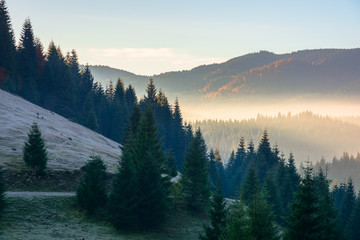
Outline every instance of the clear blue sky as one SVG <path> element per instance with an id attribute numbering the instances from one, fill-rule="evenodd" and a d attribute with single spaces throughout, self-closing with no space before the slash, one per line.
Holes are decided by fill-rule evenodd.
<path id="1" fill-rule="evenodd" d="M 255 0 L 241 1 L 164 1 L 68 0 L 6 0 L 17 40 L 26 16 L 31 19 L 35 34 L 40 38 L 46 48 L 52 39 L 65 52 L 74 48 L 78 51 L 81 63 L 106 65 L 127 70 L 139 74 L 154 74 L 174 70 L 190 69 L 198 65 L 224 61 L 237 56 L 261 50 L 267 50 L 277 53 L 284 53 L 304 49 L 327 48 L 360 48 L 360 0 L 342 0 L 262 1 Z"/>

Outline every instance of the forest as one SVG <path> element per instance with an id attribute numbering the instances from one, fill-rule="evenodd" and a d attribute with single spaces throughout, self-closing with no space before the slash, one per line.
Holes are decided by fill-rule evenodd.
<path id="1" fill-rule="evenodd" d="M 322 161 L 313 168 L 309 161 L 305 162 L 300 170 L 296 165 L 297 157 L 291 152 L 283 154 L 281 149 L 323 151 L 336 145 L 353 147 L 355 135 L 359 136 L 359 126 L 306 112 L 296 115 L 280 115 L 276 118 L 260 117 L 251 120 L 224 122 L 213 120 L 188 124 L 183 121 L 178 98 L 172 106 L 163 91 L 157 89 L 153 79 L 149 80 L 144 97 L 139 100 L 132 85 L 125 87 L 121 79 L 105 88 L 95 82 L 88 66 L 81 68 L 75 50 L 65 54 L 52 41 L 46 52 L 40 40 L 35 38 L 30 19 L 25 20 L 18 44 L 16 42 L 5 0 L 0 0 L 0 87 L 29 101 L 102 134 L 118 142 L 122 151 L 117 170 L 112 176 L 110 184 L 106 183 L 107 173 L 103 160 L 97 156 L 89 156 L 89 162 L 81 168 L 82 176 L 76 191 L 76 206 L 94 219 L 101 219 L 113 225 L 120 235 L 124 231 L 143 232 L 164 225 L 169 217 L 178 207 L 194 214 L 205 214 L 209 220 L 200 234 L 199 239 L 254 239 L 258 240 L 277 239 L 315 239 L 359 239 L 360 200 L 351 177 L 343 178 L 331 186 L 327 170 L 330 166 L 343 165 L 359 161 L 359 155 L 354 157 L 344 154 L 340 160 L 335 159 L 330 165 Z M 35 121 L 28 133 L 28 138 L 24 144 L 24 163 L 32 174 L 38 178 L 46 176 L 47 166 L 46 139 L 42 138 L 41 129 Z M 0 210 L 7 208 L 5 201 L 6 189 L 0 168 Z M 310 135 L 314 136 L 314 141 L 307 144 L 303 141 Z M 335 142 L 327 140 L 337 138 Z"/>
<path id="2" fill-rule="evenodd" d="M 297 167 L 302 162 L 309 160 L 314 163 L 319 161 L 323 158 L 330 162 L 334 157 L 340 157 L 345 152 L 356 155 L 359 150 L 357 140 L 360 133 L 359 119 L 354 117 L 338 118 L 318 115 L 308 111 L 295 114 L 279 114 L 275 117 L 259 115 L 252 119 L 222 121 L 224 120 L 210 120 L 198 121 L 191 123 L 195 128 L 199 127 L 202 129 L 206 143 L 213 148 L 218 147 L 226 162 L 230 155 L 231 151 L 235 149 L 239 140 L 239 136 L 243 136 L 246 142 L 253 141 L 260 138 L 264 129 L 267 129 L 268 133 L 272 140 L 272 143 L 281 146 L 280 151 L 288 154 L 291 152 L 295 155 Z"/>

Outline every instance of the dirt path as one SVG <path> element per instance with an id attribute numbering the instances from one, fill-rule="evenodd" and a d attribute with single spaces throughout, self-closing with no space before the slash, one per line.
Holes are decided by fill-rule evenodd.
<path id="1" fill-rule="evenodd" d="M 6 195 L 11 196 L 75 196 L 75 192 L 6 192 Z"/>

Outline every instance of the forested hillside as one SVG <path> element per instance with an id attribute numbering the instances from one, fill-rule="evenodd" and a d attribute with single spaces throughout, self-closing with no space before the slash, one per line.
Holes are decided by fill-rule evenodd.
<path id="1" fill-rule="evenodd" d="M 296 115 L 289 114 L 285 115 L 280 114 L 275 117 L 270 117 L 258 115 L 257 118 L 239 121 L 222 121 L 214 120 L 198 121 L 193 123 L 194 128 L 200 127 L 203 131 L 204 137 L 209 147 L 215 148 L 218 147 L 226 162 L 229 157 L 231 152 L 235 149 L 239 143 L 240 137 L 244 137 L 247 144 L 251 140 L 255 141 L 260 138 L 264 129 L 268 130 L 272 145 L 278 144 L 280 151 L 286 154 L 293 152 L 297 165 L 308 160 L 312 162 L 320 161 L 323 155 L 329 162 L 335 156 L 340 157 L 344 151 L 355 154 L 359 151 L 359 146 L 358 137 L 360 134 L 360 126 L 353 124 L 351 120 L 345 121 L 335 118 L 319 116 L 310 112 L 304 112 Z M 348 118 L 352 120 L 357 118 Z"/>
<path id="2" fill-rule="evenodd" d="M 207 99 L 241 99 L 252 96 L 261 97 L 287 96 L 286 97 L 314 94 L 325 96 L 359 96 L 360 82 L 359 75 L 360 49 L 318 49 L 316 50 L 305 50 L 284 54 L 279 54 L 263 51 L 248 54 L 231 59 L 223 63 L 199 66 L 187 71 L 168 72 L 153 76 L 158 86 L 171 94 L 175 93 L 188 97 L 201 96 Z M 104 66 L 91 66 L 97 81 L 103 83 L 108 83 L 109 79 L 115 79 L 114 72 L 130 83 L 140 86 L 144 77 L 121 70 L 117 70 Z"/>
<path id="3" fill-rule="evenodd" d="M 0 88 L 14 94 L 18 95 L 31 102 L 91 129 L 119 143 L 122 143 L 125 127 L 129 122 L 129 118 L 135 106 L 140 106 L 143 110 L 150 102 L 154 107 L 154 112 L 160 137 L 162 137 L 164 149 L 175 157 L 178 168 L 181 168 L 186 149 L 186 127 L 183 122 L 178 100 L 177 99 L 172 107 L 163 91 L 158 91 L 151 79 L 146 93 L 147 97 L 139 101 L 131 84 L 126 87 L 121 79 L 114 79 L 114 83 L 110 83 L 104 88 L 100 83 L 95 82 L 89 66 L 80 67 L 76 50 L 63 54 L 60 47 L 53 42 L 49 44 L 47 51 L 45 51 L 42 43 L 35 36 L 30 19 L 25 20 L 18 44 L 16 44 L 14 33 L 12 29 L 11 22 L 5 3 L 2 1 L 0 28 Z"/>

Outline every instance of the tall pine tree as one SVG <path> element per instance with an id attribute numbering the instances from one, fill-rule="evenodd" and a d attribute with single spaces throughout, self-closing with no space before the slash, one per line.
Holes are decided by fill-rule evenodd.
<path id="1" fill-rule="evenodd" d="M 319 209 L 318 201 L 316 193 L 316 189 L 312 174 L 312 168 L 308 165 L 304 170 L 305 175 L 301 182 L 299 186 L 299 191 L 296 193 L 294 202 L 291 206 L 291 210 L 290 215 L 287 221 L 288 225 L 286 232 L 285 239 L 290 240 L 314 240 L 321 239 L 321 235 L 323 230 L 319 221 L 319 217 L 318 213 Z"/>
<path id="2" fill-rule="evenodd" d="M 9 15 L 7 6 L 5 0 L 0 0 L 0 60 L 0 87 L 7 90 L 11 92 L 15 92 L 16 88 L 15 77 L 14 70 L 15 72 L 15 61 L 16 51 L 14 33 L 12 27 L 11 20 Z"/>
<path id="3" fill-rule="evenodd" d="M 208 204 L 210 194 L 208 182 L 208 173 L 206 151 L 206 146 L 203 138 L 200 129 L 198 129 L 195 134 L 192 140 L 189 148 L 186 155 L 183 170 L 182 178 L 180 180 L 183 188 L 184 196 L 185 200 L 190 208 L 194 210 L 203 210 L 204 207 L 207 207 L 207 202 Z"/>
<path id="4" fill-rule="evenodd" d="M 135 164 L 137 164 L 139 193 L 138 213 L 139 219 L 142 225 L 151 225 L 161 223 L 164 219 L 168 205 L 169 183 L 168 175 L 162 175 L 165 161 L 165 157 L 159 140 L 154 117 L 151 109 L 147 107 L 141 119 L 138 129 L 134 155 L 135 153 Z"/>

